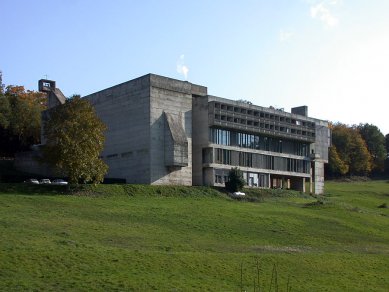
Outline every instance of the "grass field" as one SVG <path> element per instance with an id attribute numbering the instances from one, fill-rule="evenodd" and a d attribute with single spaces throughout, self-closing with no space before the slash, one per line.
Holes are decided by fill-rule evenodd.
<path id="1" fill-rule="evenodd" d="M 258 290 L 258 277 L 261 291 L 287 290 L 287 281 L 293 291 L 389 291 L 389 208 L 377 208 L 384 203 L 389 204 L 389 184 L 386 180 L 360 183 L 326 183 L 326 196 L 316 198 L 292 192 L 269 191 L 260 194 L 250 193 L 255 202 L 233 200 L 213 189 L 201 188 L 132 186 L 128 185 L 104 185 L 68 194 L 61 188 L 0 184 L 0 291 L 24 290 L 51 291 L 65 290 L 78 291 L 148 291 L 152 290 L 173 291 L 251 291 Z"/>

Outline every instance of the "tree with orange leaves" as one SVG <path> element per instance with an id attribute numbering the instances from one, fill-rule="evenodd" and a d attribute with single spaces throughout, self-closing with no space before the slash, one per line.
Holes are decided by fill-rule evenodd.
<path id="1" fill-rule="evenodd" d="M 26 150 L 28 149 L 30 145 L 40 143 L 41 117 L 41 113 L 46 107 L 46 95 L 43 93 L 27 90 L 27 92 L 23 86 L 13 86 L 11 85 L 0 91 L 0 136 L 2 142 L 0 146 L 0 156 L 13 156 L 16 152 Z"/>

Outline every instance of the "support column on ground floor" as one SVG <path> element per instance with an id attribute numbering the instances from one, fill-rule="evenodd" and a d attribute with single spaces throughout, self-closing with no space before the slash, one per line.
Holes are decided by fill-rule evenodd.
<path id="1" fill-rule="evenodd" d="M 322 161 L 317 161 L 317 159 L 314 163 L 314 194 L 315 194 L 319 195 L 324 194 L 324 162 Z"/>
<path id="2" fill-rule="evenodd" d="M 215 182 L 215 178 L 214 169 L 212 168 L 204 168 L 203 171 L 203 185 L 208 186 L 213 186 Z"/>
<path id="3" fill-rule="evenodd" d="M 272 188 L 272 182 L 270 174 L 268 174 L 268 187 L 271 188 Z"/>
<path id="4" fill-rule="evenodd" d="M 290 179 L 291 187 L 292 190 L 300 191 L 301 192 L 305 192 L 305 178 L 297 177 L 295 177 Z"/>
<path id="5" fill-rule="evenodd" d="M 313 178 L 314 174 L 313 171 L 313 167 L 311 166 L 310 170 L 310 174 L 309 185 L 310 191 L 309 189 L 310 194 L 313 194 Z"/>
<path id="6" fill-rule="evenodd" d="M 282 177 L 282 189 L 289 189 L 289 179 L 285 178 L 287 177 Z"/>

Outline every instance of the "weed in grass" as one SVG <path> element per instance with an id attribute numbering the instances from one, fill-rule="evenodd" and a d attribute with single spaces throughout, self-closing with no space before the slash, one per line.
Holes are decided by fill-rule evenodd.
<path id="1" fill-rule="evenodd" d="M 378 208 L 388 208 L 387 204 L 385 203 L 384 203 L 380 205 L 379 204 Z"/>
<path id="2" fill-rule="evenodd" d="M 255 257 L 254 275 L 253 280 L 253 292 L 267 291 L 266 286 L 266 285 L 260 283 L 266 283 L 265 278 L 262 282 L 261 280 L 260 271 L 260 262 L 258 257 Z M 268 292 L 274 291 L 277 292 L 281 291 L 279 283 L 279 276 L 277 266 L 274 262 L 272 269 L 272 270 Z M 240 279 L 240 291 L 245 291 L 244 289 L 243 280 L 243 263 L 241 263 L 241 267 L 240 272 L 241 270 Z M 292 289 L 292 287 L 290 283 L 291 280 L 289 275 L 287 279 L 286 286 L 286 292 L 290 292 Z"/>

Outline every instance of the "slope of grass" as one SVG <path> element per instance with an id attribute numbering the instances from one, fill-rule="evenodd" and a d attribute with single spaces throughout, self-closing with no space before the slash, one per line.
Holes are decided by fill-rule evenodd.
<path id="1" fill-rule="evenodd" d="M 376 207 L 389 200 L 389 183 L 381 181 L 358 183 L 327 183 L 327 196 L 313 197 L 292 192 L 281 192 L 256 194 L 248 192 L 250 196 L 261 198 L 256 202 L 244 202 L 233 200 L 213 189 L 199 188 L 117 185 L 86 186 L 70 192 L 63 188 L 0 184 L 0 290 L 50 290 L 105 291 L 109 290 L 216 291 L 237 291 L 241 288 L 252 292 L 257 277 L 256 262 L 258 258 L 261 287 L 269 290 L 273 268 L 276 264 L 279 289 L 285 292 L 288 276 L 293 291 L 387 291 L 389 284 L 389 209 Z"/>

